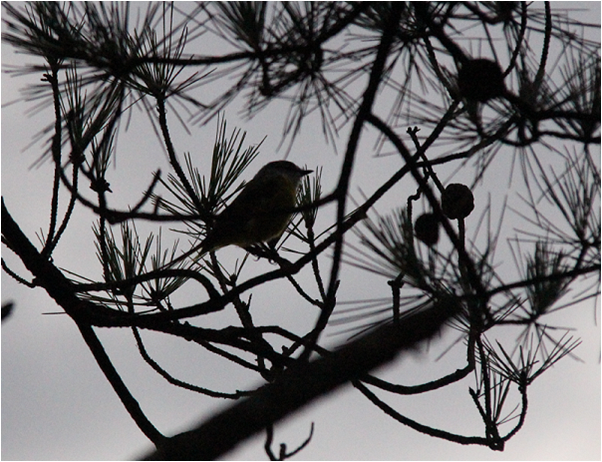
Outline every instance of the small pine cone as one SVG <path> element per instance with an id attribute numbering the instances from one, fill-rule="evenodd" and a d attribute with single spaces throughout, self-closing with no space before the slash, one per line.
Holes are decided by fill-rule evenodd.
<path id="1" fill-rule="evenodd" d="M 470 189 L 466 185 L 455 183 L 447 185 L 442 195 L 441 205 L 444 215 L 450 219 L 462 219 L 467 217 L 474 209 L 474 197 Z"/>
<path id="2" fill-rule="evenodd" d="M 473 59 L 463 64 L 458 74 L 458 86 L 461 96 L 471 101 L 485 102 L 489 100 L 503 95 L 505 91 L 504 78 L 503 72 L 497 62 L 487 59 Z"/>
<path id="3" fill-rule="evenodd" d="M 417 218 L 414 225 L 414 229 L 416 237 L 427 245 L 432 246 L 437 243 L 439 236 L 439 221 L 436 215 L 432 213 L 425 213 Z"/>

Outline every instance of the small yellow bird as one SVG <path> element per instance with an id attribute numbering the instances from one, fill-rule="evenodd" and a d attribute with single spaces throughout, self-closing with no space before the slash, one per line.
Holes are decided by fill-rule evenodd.
<path id="1" fill-rule="evenodd" d="M 224 209 L 216 218 L 212 226 L 200 246 L 201 254 L 230 245 L 236 245 L 244 248 L 257 243 L 270 241 L 279 238 L 286 228 L 296 205 L 297 189 L 302 177 L 313 171 L 303 169 L 288 161 L 275 161 L 265 165 L 243 189 L 233 202 Z"/>

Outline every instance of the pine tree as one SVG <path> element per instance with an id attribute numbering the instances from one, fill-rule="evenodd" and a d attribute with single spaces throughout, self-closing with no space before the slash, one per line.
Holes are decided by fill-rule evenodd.
<path id="1" fill-rule="evenodd" d="M 322 2 L 88 3 L 29 2 L 3 5 L 3 42 L 28 58 L 4 71 L 22 80 L 32 76 L 42 80 L 25 86 L 16 103 L 50 116 L 43 131 L 28 134 L 50 186 L 37 194 L 49 203 L 47 215 L 31 217 L 41 230 L 37 246 L 14 216 L 15 197 L 2 197 L 3 270 L 13 279 L 30 288 L 42 288 L 78 328 L 85 343 L 134 422 L 157 449 L 150 458 L 204 460 L 221 456 L 252 434 L 266 430 L 266 455 L 272 459 L 287 459 L 309 445 L 315 428 L 300 446 L 273 453 L 274 425 L 306 404 L 349 382 L 379 412 L 418 432 L 453 442 L 502 450 L 526 421 L 530 385 L 561 359 L 573 355 L 581 340 L 568 326 L 557 325 L 554 316 L 590 300 L 597 314 L 600 277 L 600 48 L 598 28 L 573 19 L 570 11 L 524 2 Z M 233 254 L 220 251 L 201 254 L 198 247 L 214 220 L 264 162 L 264 134 L 232 128 L 226 114 L 239 110 L 244 122 L 278 113 L 283 106 L 287 116 L 268 119 L 282 128 L 280 145 L 286 154 L 311 136 L 316 121 L 331 152 L 301 158 L 314 173 L 302 180 L 292 220 L 278 242 L 258 243 Z M 190 430 L 170 437 L 149 415 L 97 332 L 103 328 L 131 334 L 142 359 L 170 384 L 195 394 L 238 401 Z M 433 426 L 431 417 L 410 418 L 395 404 L 397 396 L 431 394 L 457 383 L 482 424 L 482 433 L 468 436 L 460 418 L 455 428 Z M 464 363 L 420 383 L 407 382 L 393 363 L 383 376 L 374 369 L 429 345 L 445 356 L 459 351 Z M 151 347 L 157 334 L 178 340 L 223 362 L 225 368 L 183 375 Z M 121 140 L 142 122 L 149 125 L 139 143 L 153 137 L 166 162 L 147 152 L 125 153 Z M 59 247 L 98 256 L 98 266 L 86 273 L 66 267 L 56 258 Z M 293 304 L 303 322 L 291 327 L 264 320 L 263 305 L 276 312 Z M 82 222 L 94 233 L 95 248 L 70 248 L 68 230 Z M 214 129 L 215 137 L 188 154 L 181 149 L 183 135 Z M 364 299 L 352 295 L 353 277 L 375 279 Z M 284 299 L 272 294 L 275 281 L 286 287 Z M 134 196 L 123 185 L 146 183 Z M 246 373 L 238 384 L 231 367 Z M 337 332 L 335 346 L 327 332 Z M 11 312 L 20 310 L 18 297 Z"/>

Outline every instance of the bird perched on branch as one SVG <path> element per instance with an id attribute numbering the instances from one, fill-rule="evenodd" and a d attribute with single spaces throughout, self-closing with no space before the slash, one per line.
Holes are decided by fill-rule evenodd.
<path id="1" fill-rule="evenodd" d="M 303 169 L 288 161 L 274 161 L 265 165 L 243 189 L 235 199 L 216 217 L 205 238 L 199 245 L 179 256 L 165 266 L 171 266 L 198 252 L 202 255 L 208 252 L 230 245 L 236 245 L 245 248 L 257 243 L 266 242 L 279 238 L 286 228 L 296 205 L 297 189 L 302 177 L 313 171 Z"/>
<path id="2" fill-rule="evenodd" d="M 244 248 L 257 243 L 270 241 L 279 237 L 284 232 L 296 205 L 297 189 L 302 177 L 309 174 L 312 170 L 305 170 L 288 161 L 274 161 L 265 165 L 243 189 L 237 197 L 216 217 L 212 227 L 201 244 L 201 254 L 230 245 L 237 245 Z"/>

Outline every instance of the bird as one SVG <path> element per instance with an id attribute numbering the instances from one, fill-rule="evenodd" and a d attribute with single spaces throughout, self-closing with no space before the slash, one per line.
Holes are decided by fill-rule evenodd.
<path id="1" fill-rule="evenodd" d="M 236 245 L 243 248 L 263 242 L 269 242 L 279 238 L 286 228 L 296 205 L 297 189 L 302 178 L 312 172 L 312 170 L 303 169 L 291 162 L 282 160 L 268 163 L 258 171 L 258 172 L 229 205 L 219 214 L 215 218 L 206 236 L 200 245 L 201 255 L 229 245 Z"/>
<path id="2" fill-rule="evenodd" d="M 197 258 L 201 257 L 208 252 L 230 245 L 235 245 L 246 248 L 254 244 L 276 240 L 280 237 L 286 228 L 296 205 L 297 189 L 302 178 L 313 171 L 304 169 L 288 161 L 275 161 L 265 164 L 229 205 L 219 214 L 215 217 L 209 231 L 199 245 L 180 255 L 158 270 L 170 267 L 190 256 L 198 252 Z"/>

